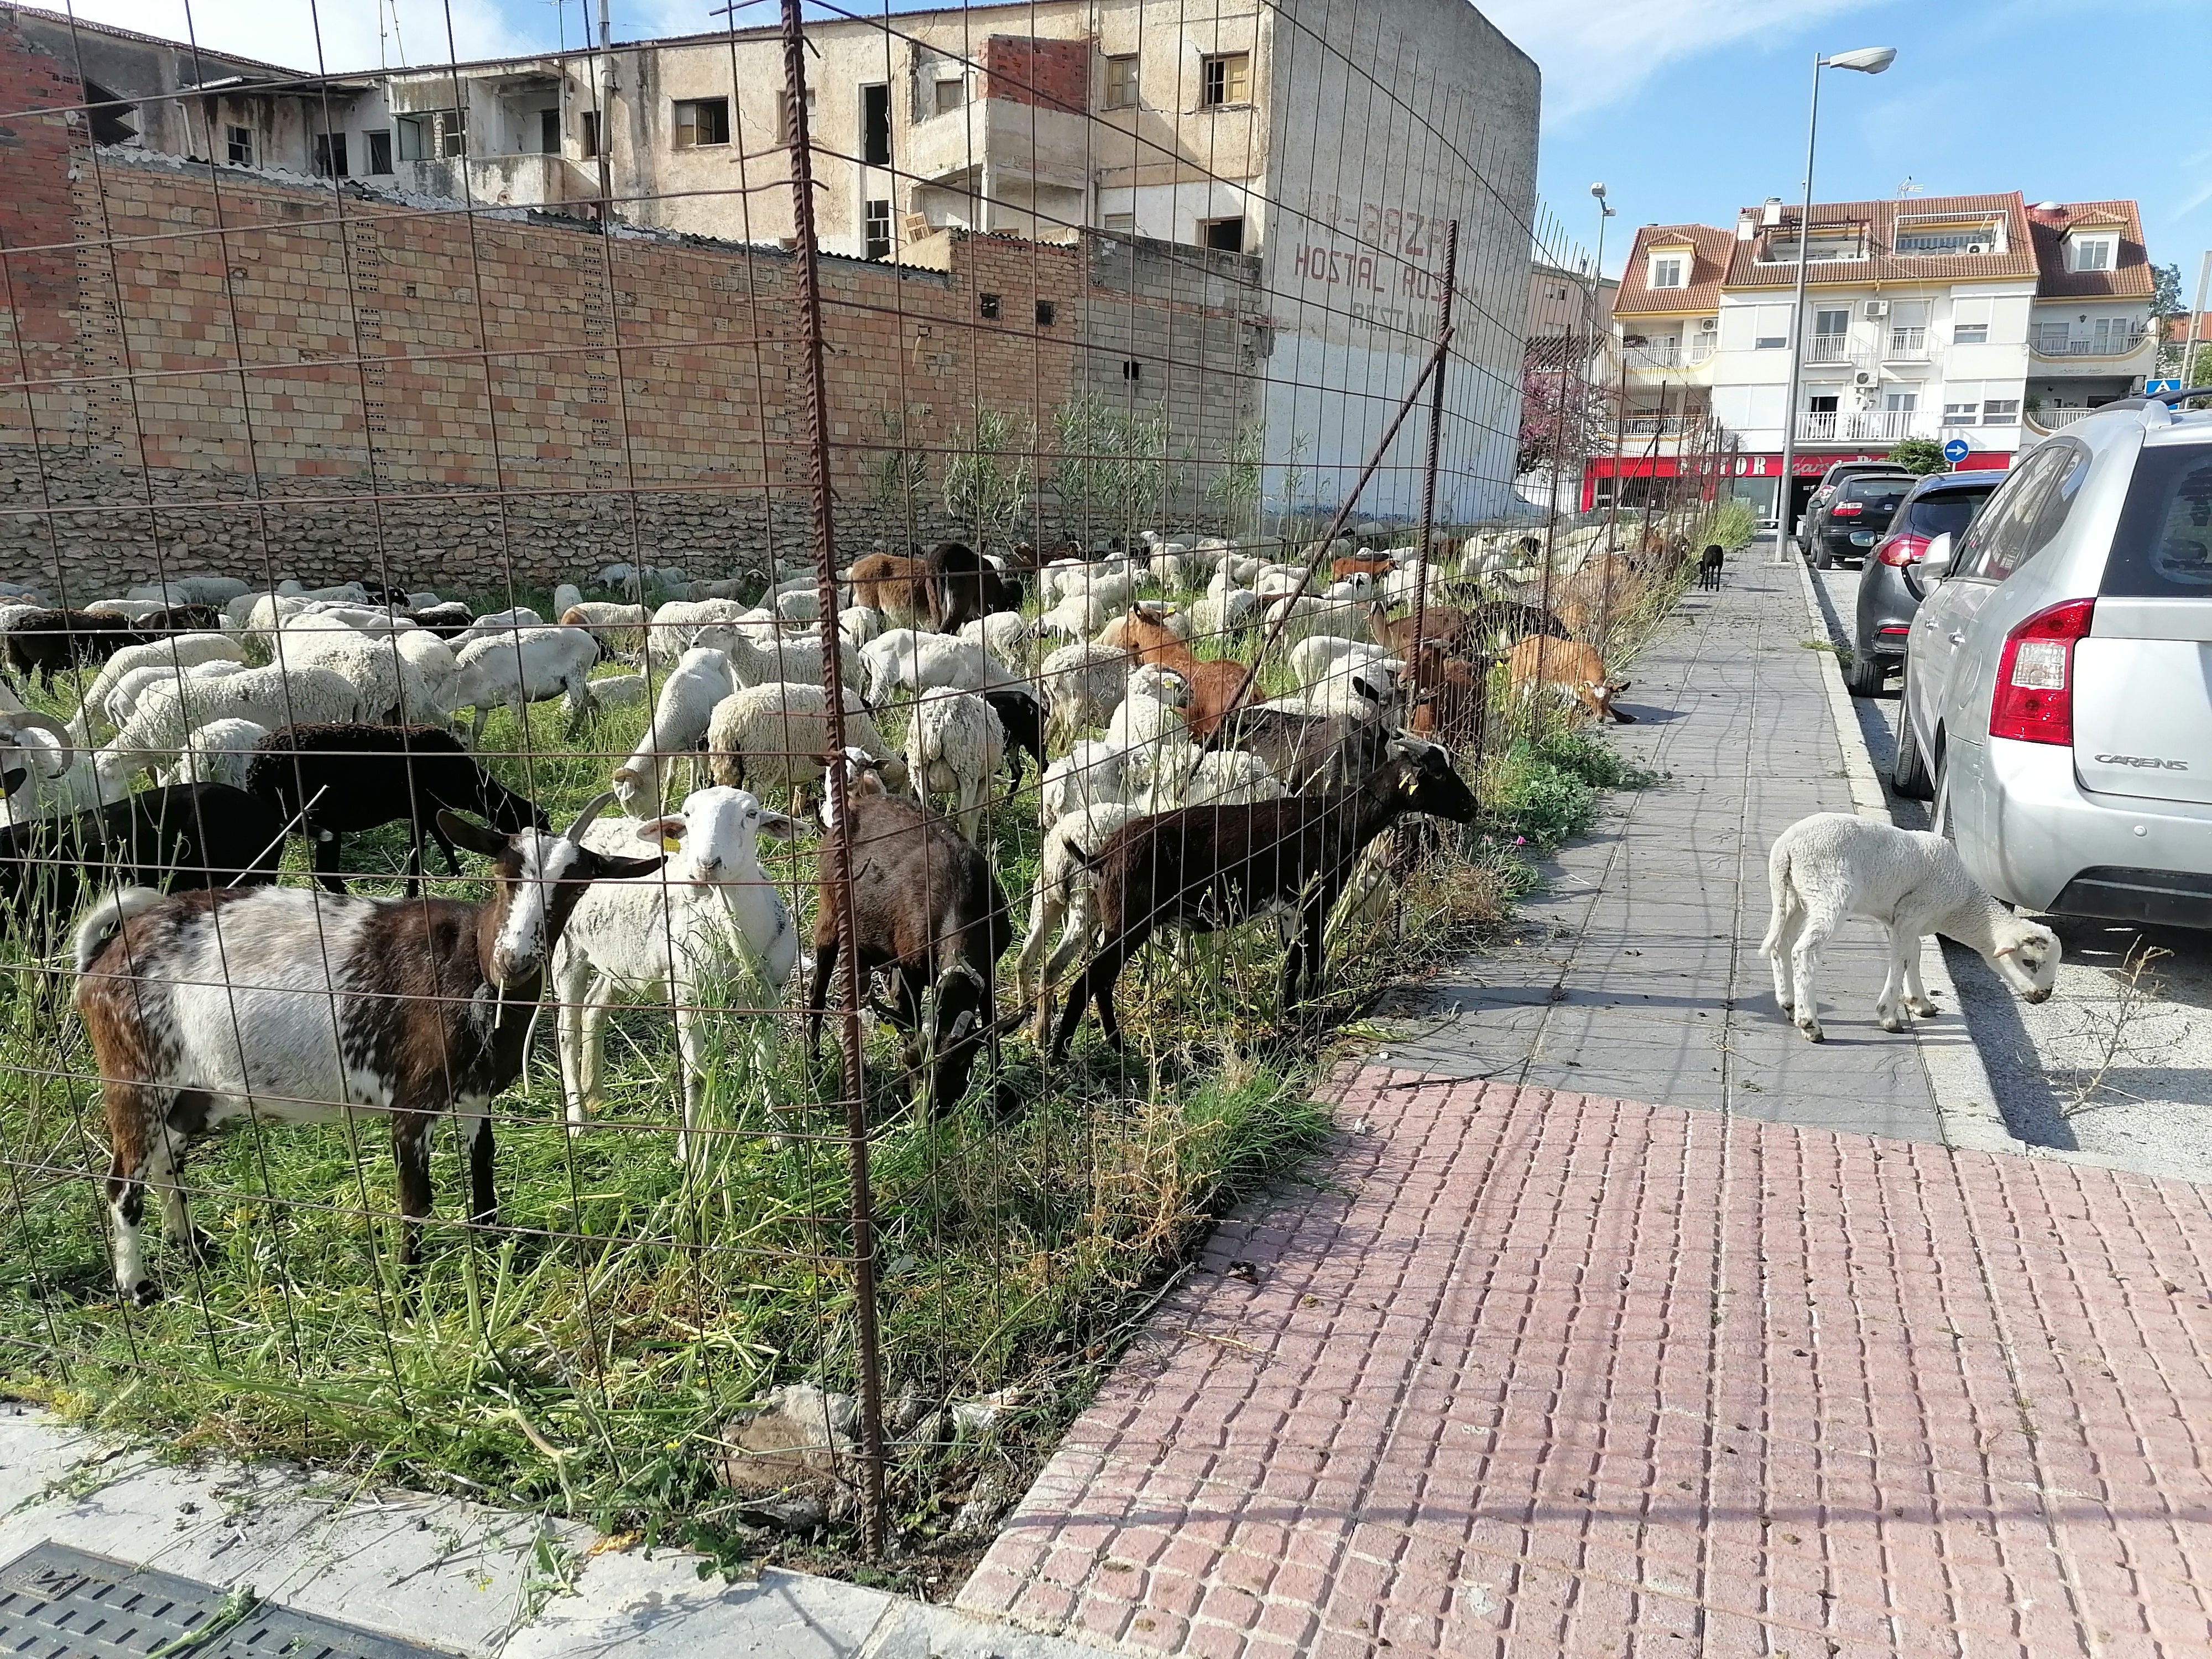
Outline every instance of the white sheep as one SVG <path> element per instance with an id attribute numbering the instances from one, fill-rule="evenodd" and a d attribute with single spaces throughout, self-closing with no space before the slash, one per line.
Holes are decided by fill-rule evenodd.
<path id="1" fill-rule="evenodd" d="M 389 617 L 362 623 L 349 617 L 310 611 L 284 620 L 273 643 L 277 660 L 287 667 L 312 666 L 342 673 L 360 686 L 362 704 L 370 720 L 401 723 L 444 722 L 459 705 L 464 672 L 457 655 L 445 641 L 418 628 L 388 629 Z"/>
<path id="2" fill-rule="evenodd" d="M 270 735 L 269 729 L 254 720 L 230 717 L 206 723 L 190 732 L 175 763 L 162 773 L 159 781 L 166 784 L 216 782 L 243 789 L 263 743 Z"/>
<path id="3" fill-rule="evenodd" d="M 1846 918 L 1855 916 L 1881 923 L 1889 929 L 1890 963 L 1875 1012 L 1883 1030 L 1905 1030 L 1907 1013 L 1932 1017 L 1938 1010 L 1927 997 L 1919 975 L 1920 942 L 1930 933 L 1954 939 L 1977 951 L 2024 1001 L 2039 1004 L 2051 994 L 2061 960 L 2061 943 L 2052 930 L 2007 911 L 1972 881 L 1952 842 L 1940 834 L 1906 830 L 1872 817 L 1834 812 L 1808 816 L 1781 832 L 1770 852 L 1769 873 L 1773 901 L 1770 926 L 1759 948 L 1772 963 L 1777 1003 L 1812 1042 L 1823 1041 L 1814 979 L 1822 949 Z"/>
<path id="4" fill-rule="evenodd" d="M 1065 755 L 1050 763 L 1039 785 L 1040 823 L 1048 830 L 1061 817 L 1091 806 L 1126 802 L 1122 751 L 1103 738 L 1077 740 Z"/>
<path id="5" fill-rule="evenodd" d="M 104 598 L 91 601 L 82 607 L 85 611 L 112 615 L 134 623 L 150 614 L 168 608 L 158 600 Z"/>
<path id="6" fill-rule="evenodd" d="M 1363 639 L 1368 636 L 1370 615 L 1366 605 L 1347 601 L 1332 601 L 1308 595 L 1279 598 L 1267 606 L 1263 626 L 1271 635 L 1279 620 L 1282 629 L 1279 643 L 1287 645 L 1319 635 L 1332 635 L 1350 639 Z"/>
<path id="7" fill-rule="evenodd" d="M 599 640 L 610 655 L 634 655 L 644 649 L 648 615 L 643 605 L 581 600 L 557 609 L 556 614 L 562 625 L 582 627 Z"/>
<path id="8" fill-rule="evenodd" d="M 1132 659 L 1124 651 L 1084 641 L 1057 648 L 1044 658 L 1036 675 L 1050 709 L 1048 739 L 1054 746 L 1073 738 L 1077 732 L 1105 726 L 1123 698 Z"/>
<path id="9" fill-rule="evenodd" d="M 775 1018 L 799 955 L 799 931 L 787 906 L 757 863 L 758 836 L 788 837 L 800 831 L 799 821 L 765 808 L 745 790 L 716 787 L 693 792 L 672 815 L 596 823 L 586 833 L 586 844 L 597 851 L 638 853 L 638 842 L 674 849 L 665 866 L 651 874 L 592 883 L 575 905 L 556 952 L 552 975 L 559 1006 L 558 1043 L 568 1120 L 580 1126 L 599 1096 L 605 1018 L 612 1003 L 665 999 L 672 1005 L 682 1066 L 683 1127 L 676 1141 L 676 1158 L 687 1161 L 704 1103 L 708 1056 L 702 1018 L 704 1005 L 735 972 L 747 978 L 762 1078 L 773 1057 Z"/>
<path id="10" fill-rule="evenodd" d="M 701 629 L 696 643 L 723 649 L 731 662 L 734 681 L 740 687 L 776 683 L 820 682 L 823 668 L 823 644 L 819 635 L 764 634 L 738 626 L 714 626 Z M 864 673 L 859 653 L 840 653 L 840 669 L 842 683 L 855 691 L 861 687 Z"/>
<path id="11" fill-rule="evenodd" d="M 993 656 L 981 641 L 909 629 L 888 630 L 863 648 L 860 655 L 866 674 L 864 693 L 870 705 L 880 707 L 899 690 L 920 692 L 938 689 L 983 690 L 1013 683 L 1020 678 Z"/>
<path id="12" fill-rule="evenodd" d="M 1383 720 L 1398 714 L 1401 694 L 1399 676 L 1407 665 L 1403 660 L 1392 658 L 1367 659 L 1347 657 L 1337 659 L 1334 671 L 1308 687 L 1299 697 L 1271 699 L 1270 708 L 1316 717 L 1344 716 L 1363 720 Z"/>
<path id="13" fill-rule="evenodd" d="M 1034 636 L 1027 620 L 1016 611 L 994 611 L 964 623 L 958 631 L 958 638 L 981 646 L 990 656 L 1009 665 L 1024 661 Z"/>
<path id="14" fill-rule="evenodd" d="M 1311 688 L 1334 675 L 1348 673 L 1352 664 L 1382 660 L 1391 655 L 1388 648 L 1374 643 L 1334 635 L 1316 635 L 1298 641 L 1289 649 L 1285 656 L 1293 678 L 1301 689 Z"/>
<path id="15" fill-rule="evenodd" d="M 933 796 L 951 796 L 956 803 L 952 815 L 961 831 L 970 842 L 976 840 L 993 781 L 1004 762 L 1005 732 L 997 714 L 981 696 L 969 691 L 938 690 L 922 697 L 915 708 L 907 730 L 905 757 L 914 793 L 926 802 Z"/>
<path id="16" fill-rule="evenodd" d="M 1108 722 L 1107 741 L 1122 752 L 1125 775 L 1134 785 L 1151 781 L 1158 759 L 1165 749 L 1188 744 L 1189 729 L 1182 711 L 1190 703 L 1191 685 L 1182 675 L 1163 665 L 1141 665 L 1127 677 L 1124 697 Z"/>
<path id="17" fill-rule="evenodd" d="M 1096 584 L 1062 595 L 1054 605 L 1034 619 L 1030 629 L 1038 636 L 1073 640 L 1091 637 L 1111 619 L 1127 611 L 1130 590 L 1126 585 Z"/>
<path id="18" fill-rule="evenodd" d="M 526 606 L 515 606 L 480 617 L 447 640 L 447 645 L 458 653 L 478 641 L 511 635 L 521 630 L 546 627 L 545 620 L 535 610 Z"/>
<path id="19" fill-rule="evenodd" d="M 700 630 L 715 624 L 733 624 L 748 619 L 750 608 L 733 599 L 671 599 L 652 610 L 647 625 L 648 661 L 653 664 L 672 663 L 700 641 Z"/>
<path id="20" fill-rule="evenodd" d="M 581 629 L 552 626 L 518 630 L 507 635 L 474 641 L 458 653 L 460 678 L 451 707 L 474 708 L 470 742 L 479 742 L 492 708 L 504 706 L 521 720 L 526 705 L 560 698 L 565 702 L 571 730 L 592 709 L 588 675 L 599 656 L 599 642 Z"/>
<path id="21" fill-rule="evenodd" d="M 246 659 L 243 647 L 229 635 L 217 632 L 191 632 L 121 648 L 107 659 L 81 697 L 79 709 L 70 723 L 81 738 L 90 741 L 89 716 L 95 712 L 113 722 L 106 704 L 110 695 L 126 675 L 147 667 L 181 668 L 217 659 L 242 663 Z"/>
<path id="22" fill-rule="evenodd" d="M 23 774 L 0 803 L 0 823 L 15 824 L 40 818 L 66 817 L 123 799 L 124 781 L 110 781 L 99 772 L 95 756 L 79 747 L 69 745 L 49 732 L 33 727 L 17 730 L 9 739 L 16 757 L 24 761 Z"/>
<path id="23" fill-rule="evenodd" d="M 193 574 L 129 588 L 127 597 L 136 599 L 153 599 L 164 607 L 187 605 L 223 605 L 250 591 L 249 583 L 237 578 L 210 574 Z"/>
<path id="24" fill-rule="evenodd" d="M 140 770 L 173 761 L 188 744 L 193 730 L 216 720 L 234 718 L 252 720 L 273 731 L 294 724 L 362 720 L 367 717 L 359 685 L 343 675 L 323 668 L 270 665 L 209 678 L 185 678 L 149 688 L 118 732 L 94 757 L 103 790 L 118 790 Z"/>
<path id="25" fill-rule="evenodd" d="M 1243 805 L 1280 799 L 1289 793 L 1285 785 L 1263 757 L 1240 750 L 1208 750 L 1201 754 L 1194 769 L 1182 786 L 1178 805 L 1188 807 Z"/>
<path id="26" fill-rule="evenodd" d="M 100 708 L 109 726 L 118 727 L 127 720 L 145 693 L 153 687 L 181 678 L 204 679 L 243 671 L 249 665 L 219 659 L 177 669 L 167 666 L 146 665 L 132 670 L 111 686 Z M 81 717 L 86 713 L 81 706 L 78 713 Z"/>
<path id="27" fill-rule="evenodd" d="M 553 615 L 565 618 L 565 613 L 573 608 L 584 603 L 584 596 L 580 587 L 573 583 L 562 582 L 556 585 L 552 593 L 550 606 Z"/>
<path id="28" fill-rule="evenodd" d="M 870 606 L 848 605 L 840 610 L 837 619 L 838 627 L 846 651 L 854 653 L 881 635 L 887 625 L 883 611 Z"/>
<path id="29" fill-rule="evenodd" d="M 611 710 L 645 704 L 647 700 L 648 682 L 643 673 L 632 672 L 610 675 L 591 680 L 592 700 L 595 709 L 603 714 Z"/>
<path id="30" fill-rule="evenodd" d="M 830 748 L 827 699 L 818 682 L 771 682 L 736 690 L 712 710 L 708 733 L 708 763 L 713 781 L 724 786 L 763 791 L 779 786 L 799 795 L 819 787 Z M 884 769 L 887 782 L 899 790 L 907 787 L 907 768 L 884 744 L 872 718 L 848 689 L 844 698 L 845 746 L 861 750 Z"/>
<path id="31" fill-rule="evenodd" d="M 1053 822 L 1045 837 L 1031 901 L 1028 927 L 1015 969 L 1015 992 L 1021 1001 L 1036 999 L 1036 1030 L 1041 1044 L 1048 1036 L 1051 987 L 1079 956 L 1096 947 L 1100 932 L 1095 906 L 1097 878 L 1086 862 L 1116 830 L 1141 815 L 1137 806 L 1114 801 L 1085 807 Z M 1060 941 L 1046 961 L 1046 950 L 1056 933 Z"/>
<path id="32" fill-rule="evenodd" d="M 703 750 L 715 707 L 738 690 L 726 653 L 712 647 L 695 647 L 686 652 L 663 681 L 653 715 L 635 750 L 613 772 L 611 783 L 625 811 L 635 817 L 651 817 L 660 811 L 664 771 L 675 755 Z"/>

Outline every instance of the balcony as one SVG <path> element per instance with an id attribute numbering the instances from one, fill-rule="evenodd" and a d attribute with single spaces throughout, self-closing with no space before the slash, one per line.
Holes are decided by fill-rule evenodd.
<path id="1" fill-rule="evenodd" d="M 1620 422 L 1621 435 L 1628 438 L 1660 436 L 1679 437 L 1698 428 L 1706 419 L 1700 414 L 1682 415 L 1629 414 Z"/>
<path id="2" fill-rule="evenodd" d="M 1923 326 L 1894 327 L 1887 331 L 1883 361 L 1890 362 L 1915 362 L 1929 361 L 1928 331 Z"/>
<path id="3" fill-rule="evenodd" d="M 1813 366 L 1828 365 L 1834 366 L 1847 365 L 1859 361 L 1859 356 L 1848 335 L 1814 335 L 1808 344 L 1805 362 Z"/>
<path id="4" fill-rule="evenodd" d="M 1087 188 L 1091 173 L 1091 139 L 1086 116 L 1067 111 L 1039 107 L 1001 99 L 978 99 L 922 120 L 913 128 L 908 153 L 900 162 L 919 181 L 946 186 L 968 182 L 977 171 L 1067 189 Z"/>
<path id="5" fill-rule="evenodd" d="M 396 169 L 401 189 L 415 193 L 500 206 L 554 206 L 566 201 L 597 198 L 596 164 L 574 165 L 557 154 L 526 152 L 489 156 L 401 161 Z"/>
<path id="6" fill-rule="evenodd" d="M 1673 343 L 1625 348 L 1624 360 L 1630 371 L 1668 371 L 1702 366 L 1714 356 L 1715 347 L 1711 340 L 1701 338 L 1686 346 Z"/>
<path id="7" fill-rule="evenodd" d="M 1867 443 L 1895 442 L 1914 435 L 1921 417 L 1917 410 L 1868 410 L 1861 411 L 1800 411 L 1796 441 L 1805 443 Z"/>
<path id="8" fill-rule="evenodd" d="M 2152 337 L 2147 330 L 2121 337 L 2093 335 L 2060 339 L 2052 335 L 2039 336 L 2030 343 L 2033 353 L 2037 357 L 2059 362 L 2091 357 L 2109 364 L 2133 356 L 2151 343 Z"/>
<path id="9" fill-rule="evenodd" d="M 2048 407 L 2027 411 L 2027 422 L 2037 430 L 2049 434 L 2061 429 L 2097 411 L 2093 407 Z"/>

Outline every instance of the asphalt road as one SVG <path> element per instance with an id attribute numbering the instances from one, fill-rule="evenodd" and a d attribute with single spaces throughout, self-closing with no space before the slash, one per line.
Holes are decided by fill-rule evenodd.
<path id="1" fill-rule="evenodd" d="M 2212 1182 L 2212 934 L 2055 918 L 2066 951 L 2056 995 L 2038 1007 L 2020 1003 L 1970 950 L 1945 946 L 1970 1027 L 2008 1125 L 2019 1138 L 2037 1144 L 2091 1152 L 2146 1173 Z M 1899 705 L 1895 678 L 1883 696 L 1853 700 L 1895 821 L 1908 828 L 1927 828 L 1925 806 L 1887 791 Z M 1831 624 L 1846 627 L 1854 610 L 1858 571 L 1814 572 L 1832 611 Z"/>

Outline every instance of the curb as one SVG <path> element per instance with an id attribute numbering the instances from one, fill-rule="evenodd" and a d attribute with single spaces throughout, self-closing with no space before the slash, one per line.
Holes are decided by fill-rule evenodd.
<path id="1" fill-rule="evenodd" d="M 1923 982 L 1932 995 L 1948 999 L 1964 1040 L 1957 1042 L 1918 1044 L 1945 1143 L 1953 1147 L 2084 1163 L 2091 1158 L 2024 1142 L 2013 1135 L 2004 1120 L 1978 1047 L 1964 1027 L 1965 1005 L 1951 974 L 1941 939 L 1936 951 L 1922 951 Z M 1881 781 L 1876 773 L 1835 652 L 1823 651 L 1822 679 L 1856 812 L 1893 823 Z M 1808 617 L 1823 639 L 1837 640 L 1838 632 L 1808 560 L 1792 556 Z"/>

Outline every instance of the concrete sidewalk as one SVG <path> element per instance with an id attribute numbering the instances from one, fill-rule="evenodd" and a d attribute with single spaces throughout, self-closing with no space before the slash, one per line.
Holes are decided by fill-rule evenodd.
<path id="1" fill-rule="evenodd" d="M 1496 1084 L 1451 1083 L 1374 1066 L 1351 1079 L 1325 1183 L 1285 1193 L 1231 1219 L 1065 1443 L 962 1595 L 963 1606 L 1169 1654 L 1513 1659 L 1609 1655 L 1688 1659 L 2197 1656 L 2212 1650 L 2212 1306 L 2203 1288 L 2212 1220 L 2203 1188 L 2130 1174 Z"/>
<path id="2" fill-rule="evenodd" d="M 1393 1066 L 1446 1076 L 1477 1077 L 1920 1140 L 1944 1139 L 1924 1049 L 1969 1042 L 1955 1017 L 1920 1023 L 1909 1036 L 1881 1032 L 1872 1013 L 1885 969 L 1881 937 L 1872 927 L 1850 927 L 1826 953 L 1822 993 L 1826 1043 L 1809 1044 L 1777 1012 L 1768 964 L 1756 952 L 1770 917 L 1766 851 L 1783 828 L 1813 811 L 1855 810 L 1831 711 L 1798 574 L 1747 549 L 1718 593 L 1692 592 L 1628 671 L 1633 685 L 1623 704 L 1640 722 L 1605 733 L 1624 756 L 1665 776 L 1649 788 L 1613 795 L 1598 832 L 1559 854 L 1543 893 L 1528 902 L 1517 943 L 1434 980 L 1388 1049 Z"/>

